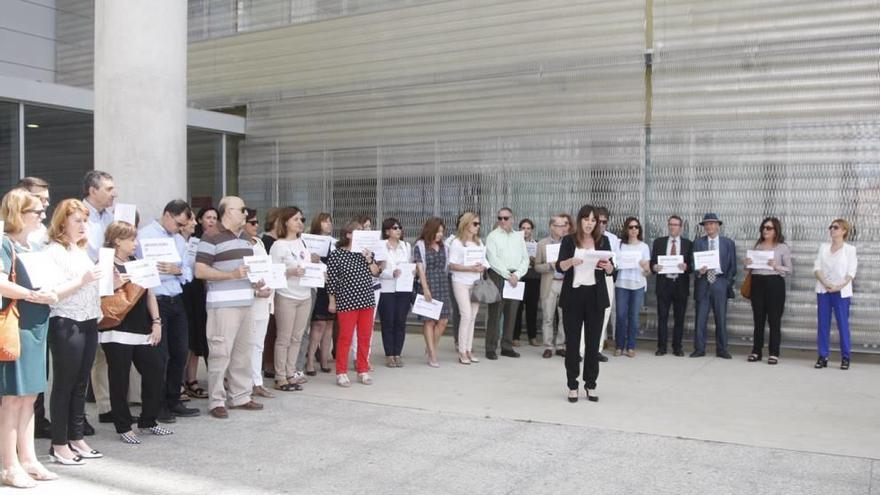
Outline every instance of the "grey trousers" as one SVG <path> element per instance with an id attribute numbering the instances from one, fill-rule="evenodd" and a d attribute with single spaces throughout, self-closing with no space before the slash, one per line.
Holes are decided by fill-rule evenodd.
<path id="1" fill-rule="evenodd" d="M 512 335 L 515 323 L 518 306 L 521 301 L 502 299 L 501 301 L 488 306 L 487 326 L 485 340 L 485 348 L 486 352 L 496 352 L 500 336 L 502 351 L 513 351 Z M 493 271 L 489 271 L 489 279 L 499 288 L 499 293 L 503 291 L 504 279 Z M 503 313 L 503 332 L 501 325 L 502 323 L 501 319 Z"/>

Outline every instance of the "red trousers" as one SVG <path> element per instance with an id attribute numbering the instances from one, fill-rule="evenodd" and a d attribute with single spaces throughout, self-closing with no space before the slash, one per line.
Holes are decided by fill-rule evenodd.
<path id="1" fill-rule="evenodd" d="M 358 373 L 365 373 L 369 371 L 369 357 L 371 336 L 373 331 L 374 307 L 370 307 L 355 310 L 339 312 L 337 318 L 339 329 L 336 350 L 336 374 L 347 374 L 349 352 L 356 327 L 357 333 L 357 345 L 356 368 Z"/>

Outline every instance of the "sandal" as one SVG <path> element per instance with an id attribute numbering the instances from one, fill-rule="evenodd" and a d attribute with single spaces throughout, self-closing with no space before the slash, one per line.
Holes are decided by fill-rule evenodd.
<path id="1" fill-rule="evenodd" d="M 752 353 L 751 355 L 750 353 L 747 359 L 748 362 L 756 362 L 761 360 L 761 358 L 758 354 Z"/>
<path id="2" fill-rule="evenodd" d="M 197 380 L 193 380 L 195 381 L 185 382 L 186 389 L 186 393 L 189 397 L 200 399 L 204 399 L 208 398 L 208 393 L 203 388 L 199 387 L 199 384 Z"/>
<path id="3" fill-rule="evenodd" d="M 778 358 L 775 356 L 770 356 L 768 359 L 768 364 L 771 365 L 776 365 L 778 362 Z"/>
<path id="4" fill-rule="evenodd" d="M 274 387 L 277 391 L 278 390 L 286 392 L 295 391 L 302 391 L 302 386 L 297 384 L 286 382 L 288 381 L 276 381 Z"/>

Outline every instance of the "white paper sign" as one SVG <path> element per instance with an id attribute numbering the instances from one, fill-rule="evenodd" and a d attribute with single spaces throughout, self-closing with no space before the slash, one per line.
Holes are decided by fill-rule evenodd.
<path id="1" fill-rule="evenodd" d="M 642 259 L 642 253 L 638 251 L 627 251 L 625 250 L 620 252 L 617 257 L 618 265 L 618 269 L 639 269 L 640 267 L 639 263 Z"/>
<path id="2" fill-rule="evenodd" d="M 546 244 L 546 259 L 547 263 L 555 263 L 558 261 L 559 251 L 562 243 L 558 243 L 554 244 Z"/>
<path id="3" fill-rule="evenodd" d="M 416 298 L 412 311 L 415 314 L 420 315 L 433 320 L 439 320 L 443 305 L 444 303 L 433 298 L 431 302 L 427 302 L 423 296 L 420 293 Z"/>
<path id="4" fill-rule="evenodd" d="M 583 257 L 585 261 L 584 265 L 588 265 L 591 269 L 595 269 L 599 261 L 606 261 L 611 259 L 614 255 L 613 251 L 599 250 L 586 250 Z"/>
<path id="5" fill-rule="evenodd" d="M 536 257 L 537 251 L 537 242 L 531 241 L 527 242 L 526 241 L 526 246 L 528 254 L 531 257 Z"/>
<path id="6" fill-rule="evenodd" d="M 524 297 L 524 289 L 527 282 L 519 281 L 515 287 L 507 280 L 505 280 L 502 295 L 503 299 L 517 300 L 522 301 Z"/>
<path id="7" fill-rule="evenodd" d="M 161 282 L 155 261 L 142 259 L 124 263 L 126 273 L 131 276 L 130 281 L 146 289 L 150 289 L 159 286 Z"/>
<path id="8" fill-rule="evenodd" d="M 683 273 L 679 266 L 680 264 L 684 263 L 684 259 L 682 255 L 662 255 L 658 256 L 657 263 L 661 267 L 658 273 L 663 274 L 679 274 Z"/>
<path id="9" fill-rule="evenodd" d="M 746 267 L 750 269 L 769 270 L 774 269 L 768 263 L 769 261 L 774 259 L 774 251 L 758 250 L 747 250 L 747 258 L 751 259 L 752 263 Z"/>
<path id="10" fill-rule="evenodd" d="M 99 296 L 111 296 L 114 292 L 114 260 L 115 250 L 111 248 L 100 248 L 99 253 L 98 265 L 102 272 L 102 278 L 98 281 L 99 287 Z"/>
<path id="11" fill-rule="evenodd" d="M 138 241 L 143 255 L 143 259 L 159 262 L 178 263 L 182 261 L 173 238 L 164 237 L 160 238 L 143 239 Z"/>
<path id="12" fill-rule="evenodd" d="M 117 203 L 114 207 L 114 221 L 123 221 L 132 225 L 136 225 L 136 204 Z"/>
<path id="13" fill-rule="evenodd" d="M 397 263 L 396 269 L 400 269 L 400 274 L 395 281 L 395 292 L 412 292 L 414 283 L 414 279 L 415 263 Z"/>
<path id="14" fill-rule="evenodd" d="M 299 285 L 305 287 L 321 288 L 325 286 L 325 278 L 324 274 L 326 270 L 326 266 L 321 263 L 305 263 L 301 265 L 305 270 L 305 274 L 299 279 Z"/>
<path id="15" fill-rule="evenodd" d="M 190 237 L 187 243 L 186 252 L 186 264 L 189 266 L 194 266 L 198 250 L 198 246 L 200 239 L 196 237 Z"/>
<path id="16" fill-rule="evenodd" d="M 17 257 L 21 260 L 24 266 L 31 283 L 31 287 L 35 289 L 52 286 L 55 279 L 55 274 L 52 267 L 54 266 L 49 260 L 47 253 L 39 251 L 34 252 L 17 253 Z"/>
<path id="17" fill-rule="evenodd" d="M 699 269 L 705 267 L 708 269 L 721 270 L 719 250 L 712 250 L 710 251 L 701 251 L 693 253 L 694 259 L 694 266 Z"/>
<path id="18" fill-rule="evenodd" d="M 272 266 L 272 261 L 270 255 L 256 255 L 252 256 L 244 256 L 243 259 L 244 264 L 249 267 L 248 278 L 251 283 L 256 283 L 269 277 Z"/>
<path id="19" fill-rule="evenodd" d="M 471 246 L 469 247 L 465 247 L 464 265 L 469 267 L 484 263 L 486 252 L 485 246 Z"/>
<path id="20" fill-rule="evenodd" d="M 364 249 L 368 249 L 375 253 L 377 250 L 376 245 L 380 243 L 381 239 L 381 232 L 377 230 L 356 230 L 352 232 L 352 238 L 351 251 L 357 253 L 362 253 Z"/>
<path id="21" fill-rule="evenodd" d="M 282 263 L 271 263 L 269 269 L 269 271 L 262 274 L 262 279 L 268 288 L 273 289 L 280 289 L 287 288 L 286 266 Z"/>
<path id="22" fill-rule="evenodd" d="M 320 257 L 326 257 L 329 253 L 333 237 L 310 234 L 302 234 L 301 237 L 310 253 L 316 254 Z"/>

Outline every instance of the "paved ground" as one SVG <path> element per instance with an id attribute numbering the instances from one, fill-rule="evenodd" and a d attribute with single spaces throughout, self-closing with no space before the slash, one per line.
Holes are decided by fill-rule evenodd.
<path id="1" fill-rule="evenodd" d="M 656 357 L 646 348 L 635 358 L 618 357 L 603 365 L 599 383 L 600 403 L 566 403 L 562 359 L 542 360 L 539 348 L 521 347 L 524 357 L 464 366 L 454 362 L 451 339 L 443 342 L 442 368 L 431 369 L 420 359 L 410 357 L 404 369 L 385 369 L 377 356 L 374 386 L 353 385 L 349 390 L 334 386 L 332 374 L 319 374 L 302 391 L 267 401 L 264 412 L 233 412 L 227 421 L 205 417 L 180 419 L 171 438 L 150 437 L 140 446 L 122 445 L 109 425 L 102 425 L 92 443 L 108 455 L 83 467 L 54 467 L 64 479 L 46 484 L 31 493 L 330 493 L 339 492 L 382 493 L 582 493 L 597 489 L 604 493 L 880 493 L 880 429 L 877 424 L 880 396 L 876 386 L 880 360 L 857 356 L 851 370 L 812 370 L 813 353 L 788 351 L 779 366 L 746 363 L 743 350 L 733 360 Z M 423 345 L 417 335 L 408 335 L 407 356 L 419 356 Z M 48 449 L 48 441 L 39 442 L 40 451 Z"/>

